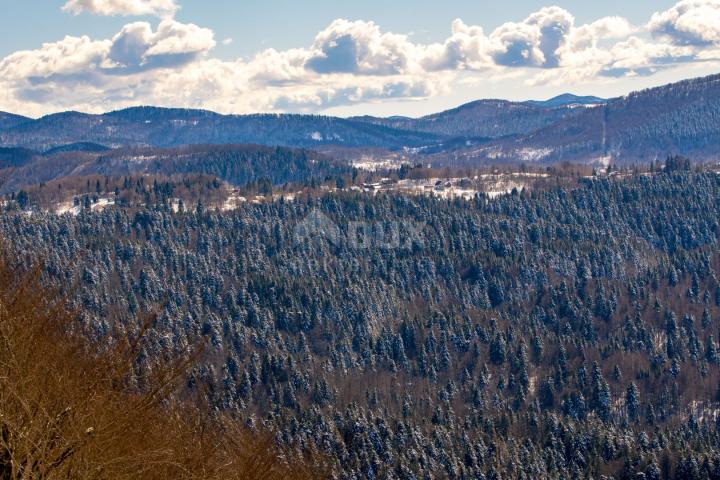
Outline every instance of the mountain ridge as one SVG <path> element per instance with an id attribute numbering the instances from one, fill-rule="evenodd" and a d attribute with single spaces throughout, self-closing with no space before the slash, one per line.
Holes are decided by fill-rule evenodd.
<path id="1" fill-rule="evenodd" d="M 0 145 L 8 147 L 20 147 L 43 151 L 73 143 L 96 143 L 114 148 L 136 146 L 174 147 L 189 144 L 241 144 L 254 143 L 263 145 L 305 148 L 329 144 L 352 146 L 370 146 L 397 149 L 407 146 L 420 146 L 438 141 L 437 135 L 421 132 L 411 132 L 334 117 L 283 114 L 224 115 L 203 110 L 177 109 L 167 109 L 159 107 L 134 107 L 102 114 L 87 114 L 79 112 L 62 112 L 45 116 L 36 120 L 25 122 L 0 130 Z"/>
<path id="2" fill-rule="evenodd" d="M 605 164 L 661 161 L 671 154 L 679 154 L 692 157 L 699 161 L 712 160 L 720 157 L 720 73 L 643 90 L 613 99 L 598 107 L 584 109 L 577 117 L 565 119 L 523 136 L 495 140 L 486 145 L 464 152 L 464 159 L 484 163 L 500 160 L 509 161 L 531 161 L 549 163 L 564 161 Z"/>
<path id="3" fill-rule="evenodd" d="M 12 127 L 28 121 L 32 121 L 33 119 L 12 113 L 0 111 L 0 130 Z"/>
<path id="4" fill-rule="evenodd" d="M 544 101 L 532 100 L 525 101 L 524 103 L 537 106 L 550 107 L 554 107 L 566 105 L 584 105 L 603 104 L 608 102 L 608 99 L 606 99 L 594 96 L 579 96 L 569 93 L 564 93 Z"/>
<path id="5" fill-rule="evenodd" d="M 718 157 L 720 140 L 720 75 L 712 75 L 634 92 L 624 96 L 606 100 L 598 97 L 565 94 L 543 101 L 476 100 L 451 109 L 417 118 L 395 116 L 383 118 L 369 116 L 342 118 L 323 115 L 275 114 L 225 115 L 207 110 L 142 106 L 95 114 L 72 111 L 55 113 L 34 120 L 13 114 L 0 114 L 0 146 L 46 152 L 56 148 L 73 150 L 82 145 L 100 145 L 112 148 L 143 147 L 171 148 L 186 145 L 255 144 L 276 147 L 319 149 L 330 147 L 401 152 L 447 164 L 485 164 L 495 162 L 520 162 L 553 163 L 561 161 L 588 163 L 626 163 L 656 161 L 670 154 L 690 155 L 705 160 Z"/>

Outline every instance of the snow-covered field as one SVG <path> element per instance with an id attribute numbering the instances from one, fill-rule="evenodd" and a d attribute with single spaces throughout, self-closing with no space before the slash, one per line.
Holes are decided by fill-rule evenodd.
<path id="1" fill-rule="evenodd" d="M 110 198 L 99 198 L 97 202 L 90 207 L 94 211 L 101 211 L 107 207 L 115 205 L 115 200 Z"/>
<path id="2" fill-rule="evenodd" d="M 60 215 L 66 214 L 77 215 L 82 211 L 82 204 L 75 205 L 73 201 L 68 201 L 56 205 L 53 213 Z M 90 208 L 92 212 L 101 212 L 106 208 L 115 205 L 115 199 L 111 198 L 101 197 L 97 202 L 92 204 Z"/>
<path id="3" fill-rule="evenodd" d="M 379 160 L 373 157 L 366 156 L 368 157 L 363 157 L 356 161 L 352 162 L 352 166 L 358 169 L 373 172 L 380 170 L 399 170 L 404 163 L 408 163 L 395 158 L 390 158 Z"/>
<path id="4" fill-rule="evenodd" d="M 517 172 L 513 173 L 500 173 L 484 174 L 471 178 L 431 178 L 419 180 L 400 180 L 395 183 L 385 183 L 381 182 L 380 186 L 373 189 L 364 189 L 368 191 L 395 191 L 408 194 L 432 196 L 449 199 L 457 198 L 472 199 L 478 194 L 487 194 L 490 198 L 494 198 L 511 193 L 514 189 L 521 191 L 526 188 L 535 180 L 547 177 L 546 173 L 530 173 Z"/>
<path id="5" fill-rule="evenodd" d="M 446 199 L 454 199 L 458 198 L 470 200 L 481 194 L 494 198 L 509 194 L 514 190 L 521 191 L 527 188 L 536 180 L 548 177 L 547 173 L 529 173 L 523 172 L 503 173 L 498 172 L 477 175 L 473 177 L 451 178 L 434 177 L 423 179 L 411 179 L 393 180 L 385 177 L 374 183 L 368 183 L 361 185 L 353 185 L 344 189 L 332 188 L 325 185 L 321 186 L 321 190 L 328 193 L 343 191 L 361 192 L 370 195 L 375 195 L 382 192 L 393 192 L 411 195 L 423 195 Z M 257 204 L 269 200 L 262 197 L 249 198 L 240 195 L 240 191 L 228 185 L 228 195 L 226 200 L 216 208 L 224 212 L 237 210 L 242 204 L 249 203 Z M 83 210 L 84 199 L 80 199 L 58 203 L 48 211 L 58 215 L 79 215 Z M 114 196 L 101 197 L 89 207 L 91 212 L 100 212 L 116 204 Z M 303 191 L 278 193 L 273 195 L 273 201 L 294 201 Z M 175 198 L 169 201 L 171 209 L 177 213 L 181 210 L 181 199 Z"/>
<path id="6" fill-rule="evenodd" d="M 239 195 L 238 191 L 231 191 L 227 199 L 221 208 L 222 211 L 231 211 L 235 210 L 239 208 L 240 204 L 247 202 L 247 198 L 243 196 Z"/>
<path id="7" fill-rule="evenodd" d="M 71 202 L 63 202 L 65 203 L 58 204 L 55 209 L 54 213 L 58 215 L 69 214 L 74 215 L 78 215 L 81 210 L 81 206 L 76 206 Z"/>

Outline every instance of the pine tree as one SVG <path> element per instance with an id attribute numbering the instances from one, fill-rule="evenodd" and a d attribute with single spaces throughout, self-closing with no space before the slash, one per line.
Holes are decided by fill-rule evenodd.
<path id="1" fill-rule="evenodd" d="M 640 406 L 640 394 L 639 390 L 637 386 L 633 381 L 628 386 L 626 391 L 625 400 L 629 420 L 634 422 L 638 419 Z"/>

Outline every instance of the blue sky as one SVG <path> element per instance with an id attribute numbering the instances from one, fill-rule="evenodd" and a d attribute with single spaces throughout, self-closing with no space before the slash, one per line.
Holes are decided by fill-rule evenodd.
<path id="1" fill-rule="evenodd" d="M 335 114 L 422 115 L 478 98 L 541 99 L 565 92 L 613 96 L 637 89 L 720 71 L 720 0 L 645 1 L 609 0 L 598 2 L 528 0 L 500 2 L 460 0 L 269 1 L 257 2 L 178 0 L 0 0 L 0 109 L 36 116 L 66 108 L 96 112 L 140 104 L 203 108 L 235 113 L 262 111 L 314 112 Z"/>

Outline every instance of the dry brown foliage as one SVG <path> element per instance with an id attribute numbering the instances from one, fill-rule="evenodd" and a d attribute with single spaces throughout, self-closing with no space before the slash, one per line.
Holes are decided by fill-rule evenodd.
<path id="1" fill-rule="evenodd" d="M 277 447 L 269 434 L 250 433 L 237 422 L 219 415 L 204 414 L 211 410 L 177 398 L 191 358 L 177 361 L 139 379 L 132 372 L 136 370 L 138 341 L 129 341 L 99 346 L 88 341 L 86 336 L 76 332 L 80 329 L 74 315 L 67 312 L 41 288 L 37 272 L 22 275 L 8 265 L 7 257 L 0 253 L 0 479 L 241 479 L 286 480 L 323 478 L 320 474 Z"/>

